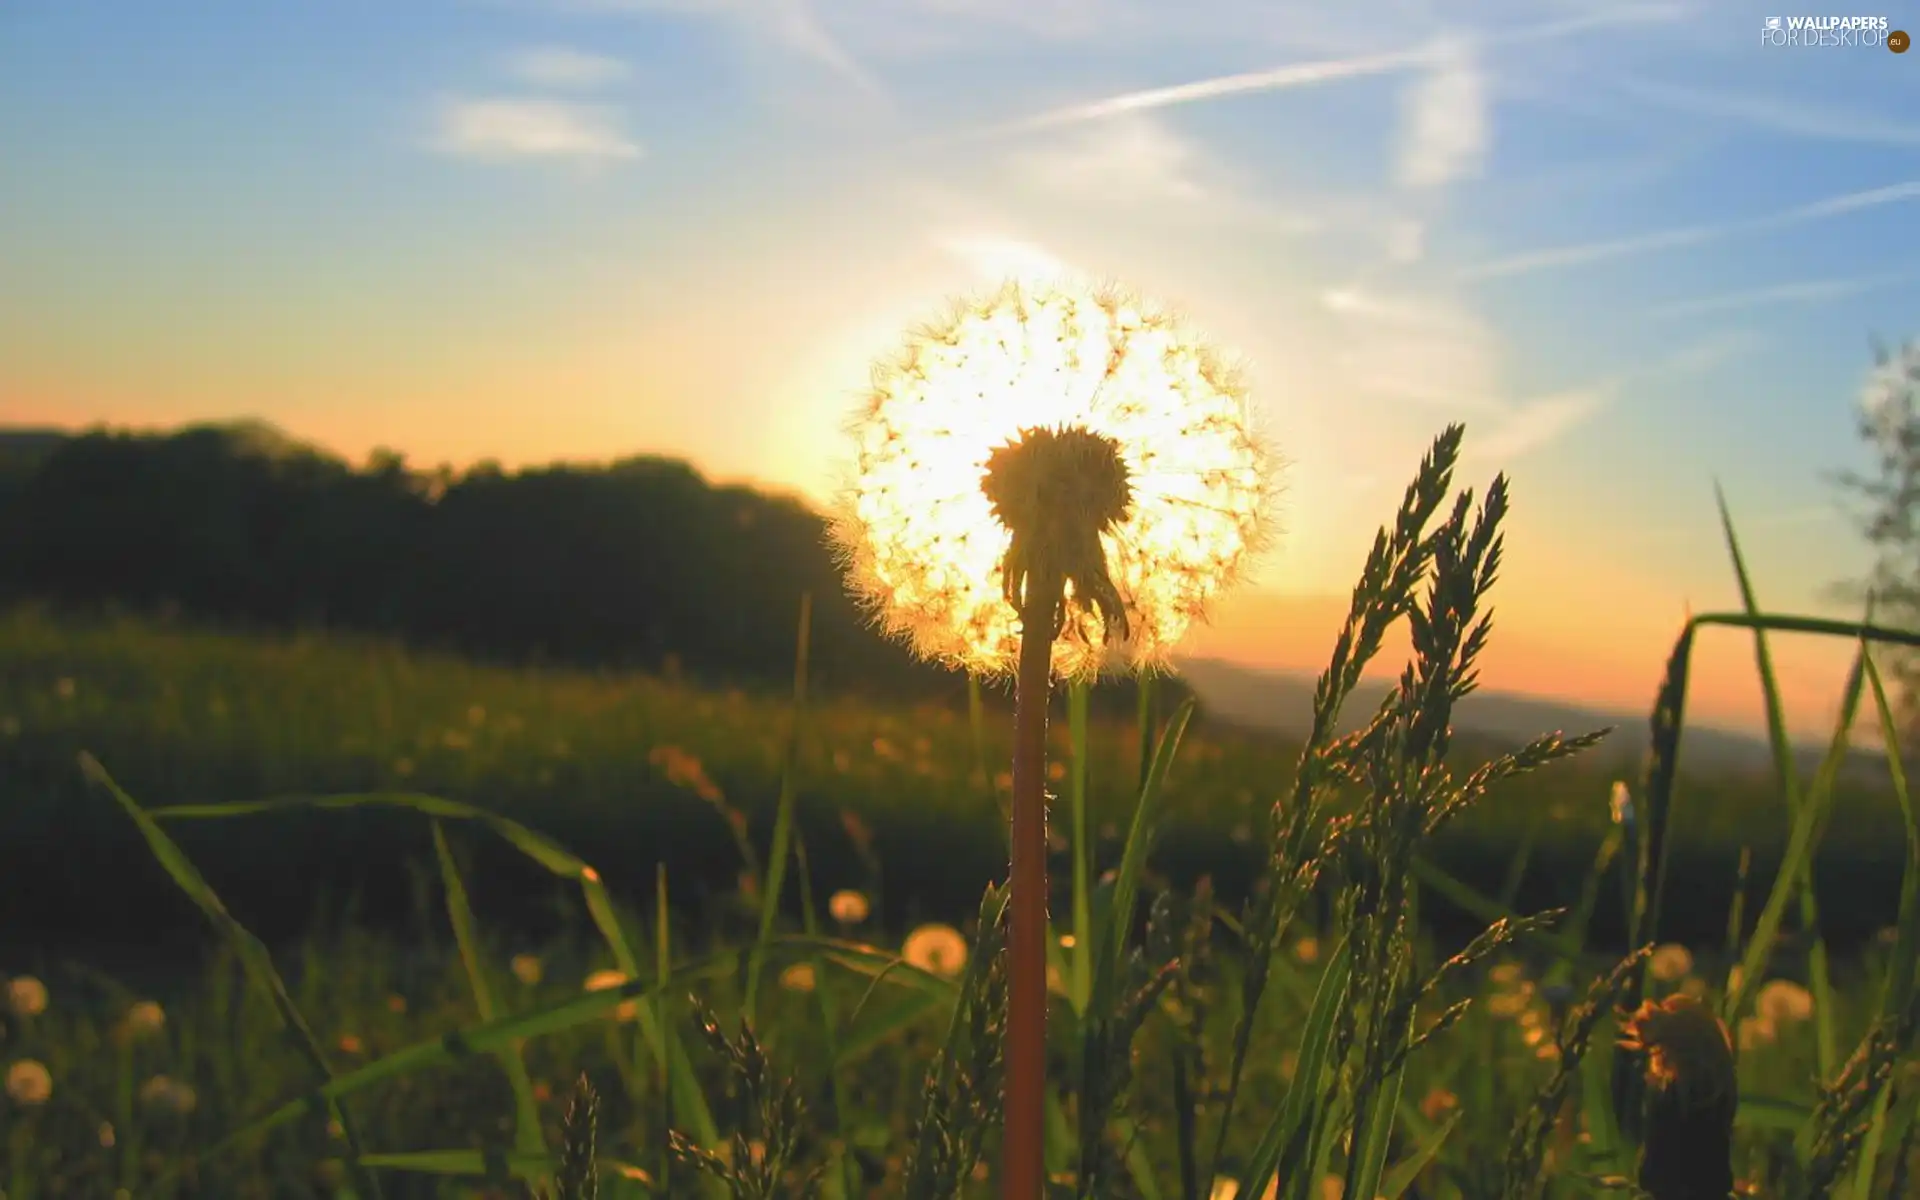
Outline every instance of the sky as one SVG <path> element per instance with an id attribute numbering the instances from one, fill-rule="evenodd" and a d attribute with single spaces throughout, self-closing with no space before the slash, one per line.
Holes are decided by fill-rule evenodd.
<path id="1" fill-rule="evenodd" d="M 1713 494 L 1723 488 L 1765 607 L 1855 617 L 1831 592 L 1871 563 L 1832 473 L 1868 465 L 1854 427 L 1875 344 L 1920 335 L 1920 56 L 1875 45 L 1766 45 L 1762 4 L 1476 0 L 1440 5 L 1333 0 L 270 0 L 254 4 L 9 0 L 0 6 L 0 423 L 150 427 L 255 415 L 352 458 L 389 446 L 421 464 L 685 455 L 707 473 L 830 499 L 869 366 L 954 296 L 1061 270 L 1118 280 L 1177 309 L 1245 364 L 1264 434 L 1287 462 L 1278 544 L 1188 648 L 1254 665 L 1317 669 L 1369 544 L 1435 433 L 1465 422 L 1464 486 L 1509 474 L 1514 501 L 1485 686 L 1644 712 L 1685 614 L 1738 606 Z M 1703 722 L 1751 726 L 1759 712 L 1750 638 L 1705 634 L 1690 705 Z M 1830 722 L 1851 647 L 1791 637 L 1775 644 L 1792 725 L 1811 734 Z M 1835 13 L 1920 28 L 1910 1 Z"/>

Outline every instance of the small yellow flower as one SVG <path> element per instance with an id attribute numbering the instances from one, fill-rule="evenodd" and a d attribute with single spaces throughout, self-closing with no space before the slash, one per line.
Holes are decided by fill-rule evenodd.
<path id="1" fill-rule="evenodd" d="M 1771 1019 L 1761 1016 L 1751 1016 L 1740 1019 L 1737 1032 L 1739 1046 L 1742 1051 L 1749 1051 L 1774 1042 L 1777 1038 L 1777 1027 Z"/>
<path id="2" fill-rule="evenodd" d="M 161 1030 L 165 1023 L 165 1012 L 156 1001 L 144 1000 L 132 1005 L 125 1014 L 124 1025 L 130 1035 L 137 1038 L 153 1035 Z"/>
<path id="3" fill-rule="evenodd" d="M 527 986 L 537 985 L 543 977 L 543 965 L 540 958 L 531 954 L 520 954 L 513 957 L 510 962 L 510 971 L 518 981 Z"/>
<path id="4" fill-rule="evenodd" d="M 191 1086 L 164 1075 L 156 1075 L 145 1082 L 139 1090 L 139 1098 L 146 1107 L 186 1116 L 197 1106 L 197 1094 Z"/>
<path id="5" fill-rule="evenodd" d="M 780 985 L 795 992 L 809 993 L 814 990 L 816 983 L 815 969 L 811 963 L 799 962 L 788 965 L 780 974 Z"/>
<path id="6" fill-rule="evenodd" d="M 950 926 L 939 924 L 927 924 L 915 929 L 906 940 L 902 953 L 907 963 L 933 974 L 949 976 L 958 974 L 964 967 L 968 956 L 968 947 L 962 935 Z"/>
<path id="7" fill-rule="evenodd" d="M 835 922 L 843 926 L 855 926 L 864 922 L 870 914 L 870 905 L 867 897 L 859 891 L 843 889 L 833 893 L 828 904 L 829 912 Z"/>
<path id="8" fill-rule="evenodd" d="M 1294 955 L 1302 964 L 1312 964 L 1316 962 L 1319 956 L 1320 949 L 1317 939 L 1311 936 L 1306 936 L 1297 940 L 1293 948 Z"/>
<path id="9" fill-rule="evenodd" d="M 1775 1024 L 1806 1021 L 1812 1017 L 1814 1008 L 1813 997 L 1807 989 L 1796 983 L 1783 979 L 1773 979 L 1762 985 L 1757 994 L 1755 1006 L 1757 1014 Z"/>
<path id="10" fill-rule="evenodd" d="M 1667 943 L 1656 948 L 1649 960 L 1649 971 L 1655 980 L 1665 983 L 1671 983 L 1684 979 L 1693 969 L 1693 957 L 1685 946 L 1675 943 Z"/>
<path id="11" fill-rule="evenodd" d="M 590 992 L 618 988 L 628 983 L 628 976 L 617 970 L 603 969 L 592 973 L 585 981 L 583 986 L 584 990 Z M 638 1013 L 638 1002 L 633 1000 L 626 1000 L 615 1007 L 613 1017 L 616 1021 L 625 1022 L 634 1020 Z"/>
<path id="12" fill-rule="evenodd" d="M 10 1064 L 6 1076 L 6 1093 L 13 1102 L 25 1107 L 42 1105 L 50 1098 L 53 1085 L 51 1074 L 45 1065 L 36 1060 L 24 1059 Z"/>
<path id="13" fill-rule="evenodd" d="M 18 976 L 8 981 L 6 992 L 7 1005 L 15 1015 L 24 1018 L 37 1016 L 44 1012 L 48 1005 L 48 991 L 43 982 L 32 976 Z"/>
<path id="14" fill-rule="evenodd" d="M 1419 1107 L 1422 1114 L 1429 1122 L 1438 1122 L 1455 1109 L 1458 1105 L 1458 1097 L 1443 1087 L 1434 1086 L 1422 1100 Z"/>

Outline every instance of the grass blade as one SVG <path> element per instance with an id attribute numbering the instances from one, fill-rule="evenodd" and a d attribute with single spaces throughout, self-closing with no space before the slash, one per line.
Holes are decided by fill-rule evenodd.
<path id="1" fill-rule="evenodd" d="M 1125 959 L 1126 943 L 1131 931 L 1140 879 L 1156 828 L 1160 794 L 1186 728 L 1195 710 L 1195 702 L 1188 698 L 1174 714 L 1158 742 L 1148 777 L 1139 796 L 1120 863 L 1112 887 L 1112 899 L 1101 928 L 1095 932 L 1100 944 L 1093 987 L 1093 1006 L 1100 1010 L 1109 1003 Z"/>
<path id="2" fill-rule="evenodd" d="M 1880 674 L 1869 655 L 1863 666 L 1872 691 L 1892 785 L 1902 814 L 1906 838 L 1907 860 L 1902 880 L 1895 947 L 1883 988 L 1881 1014 L 1890 1018 L 1909 1009 L 1920 982 L 1916 964 L 1920 964 L 1920 825 L 1907 787 L 1898 733 Z"/>
<path id="3" fill-rule="evenodd" d="M 799 738 L 806 700 L 811 617 L 811 592 L 803 592 L 800 600 L 794 674 L 794 688 L 787 729 L 782 748 L 781 774 L 772 842 L 769 855 L 757 937 L 749 962 L 745 1007 L 748 1014 L 757 1014 L 757 998 L 764 960 L 783 892 L 793 828 Z"/>
<path id="4" fill-rule="evenodd" d="M 1861 694 L 1867 648 L 1862 642 L 1852 667 L 1833 741 L 1810 792 L 1795 819 L 1779 870 L 1741 961 L 1740 979 L 1725 999 L 1722 1016 L 1731 1025 L 1749 996 L 1756 990 L 1775 943 L 1788 901 L 1797 896 L 1803 877 L 1811 872 L 1812 860 L 1833 799 L 1834 780 L 1847 747 L 1849 734 Z"/>
<path id="5" fill-rule="evenodd" d="M 1380 1180 L 1377 1195 L 1386 1200 L 1398 1200 L 1405 1195 L 1422 1173 L 1433 1161 L 1464 1114 L 1456 1111 L 1430 1133 L 1407 1159 L 1398 1164 Z"/>
<path id="6" fill-rule="evenodd" d="M 151 815 L 118 786 L 102 765 L 88 753 L 82 752 L 79 762 L 83 775 L 108 791 L 139 830 L 155 858 L 175 883 L 210 921 L 235 954 L 250 981 L 269 997 L 294 1045 L 323 1082 L 322 1090 L 338 1081 L 319 1041 L 295 1004 L 265 945 L 235 919 L 187 856 Z M 329 1097 L 329 1115 L 340 1124 L 354 1160 L 354 1173 L 372 1200 L 382 1196 L 377 1178 L 358 1161 L 365 1152 L 355 1124 L 334 1097 Z"/>
<path id="7" fill-rule="evenodd" d="M 449 919 L 480 1021 L 489 1023 L 499 1015 L 489 974 L 479 945 L 475 921 L 461 875 L 457 868 L 441 822 L 433 819 L 431 827 L 436 857 L 443 882 Z M 547 1156 L 533 1087 L 522 1056 L 522 1046 L 515 1042 L 496 1055 L 513 1093 L 515 1110 L 514 1150 L 522 1156 Z M 539 1171 L 542 1179 L 551 1175 L 550 1167 Z"/>
<path id="8" fill-rule="evenodd" d="M 1778 685 L 1764 629 L 1753 629 L 1755 662 L 1762 690 L 1775 776 L 1791 820 L 1808 800 L 1802 793 Z M 1799 923 L 1813 938 L 1810 961 L 1810 989 L 1815 1001 L 1817 1070 L 1820 1077 L 1827 1078 L 1834 1064 L 1836 1050 L 1831 1018 L 1832 994 L 1825 939 L 1820 936 L 1813 875 L 1810 868 L 1801 876 L 1797 897 Z M 1716 483 L 1716 503 L 1745 613 L 1751 617 L 1761 613 L 1723 492 Z M 1844 752 L 1852 711 L 1848 711 L 1849 724 L 1839 732 L 1837 746 Z"/>
<path id="9" fill-rule="evenodd" d="M 1310 1132 L 1322 1122 L 1322 1078 L 1327 1070 L 1338 1012 L 1348 996 L 1352 949 L 1344 936 L 1328 961 L 1302 1032 L 1294 1076 L 1281 1106 L 1264 1129 L 1246 1166 L 1243 1194 L 1262 1197 L 1284 1165 L 1289 1182 L 1299 1177 L 1310 1149 Z"/>

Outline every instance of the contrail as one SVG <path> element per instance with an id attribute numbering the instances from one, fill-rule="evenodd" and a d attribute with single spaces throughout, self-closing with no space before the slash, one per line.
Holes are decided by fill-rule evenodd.
<path id="1" fill-rule="evenodd" d="M 1394 72 L 1432 61 L 1438 44 L 1433 42 L 1374 55 L 1299 63 L 1264 70 L 1213 77 L 1181 84 L 1135 91 L 1052 110 L 959 136 L 988 137 L 1095 121 L 1122 114 L 1206 101 L 1234 95 L 1286 90 L 1342 80 Z M 1506 45 L 1553 40 L 1601 28 L 1671 19 L 1684 10 L 1672 5 L 1639 5 L 1502 32 L 1497 31 L 1468 39 L 1484 45 Z"/>
<path id="2" fill-rule="evenodd" d="M 1464 281 L 1506 277 L 1718 241 L 1742 234 L 1766 232 L 1899 202 L 1920 199 L 1920 179 L 1831 197 L 1773 214 L 1715 225 L 1683 227 L 1611 240 L 1563 246 L 1511 256 L 1464 269 L 1457 277 Z"/>

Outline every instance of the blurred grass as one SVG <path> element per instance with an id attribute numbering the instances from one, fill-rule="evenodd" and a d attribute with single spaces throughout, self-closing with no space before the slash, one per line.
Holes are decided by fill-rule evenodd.
<path id="1" fill-rule="evenodd" d="M 1004 842 L 978 785 L 977 764 L 1006 761 L 1009 725 L 991 712 L 975 724 L 962 706 L 897 708 L 816 695 L 788 745 L 790 693 L 703 690 L 645 675 L 494 668 L 344 636 L 253 637 L 127 621 L 73 623 L 17 609 L 0 616 L 0 873 L 41 902 L 0 912 L 0 941 L 46 947 L 81 938 L 139 946 L 197 926 L 182 900 L 153 901 L 157 876 L 120 813 L 84 788 L 75 756 L 90 751 L 149 808 L 396 789 L 446 796 L 531 825 L 565 846 L 591 847 L 611 893 L 645 906 L 669 846 L 676 904 L 752 931 L 771 911 L 739 893 L 743 845 L 768 846 L 784 797 L 818 892 L 868 886 L 888 927 L 970 915 L 986 882 L 1004 867 Z M 320 902 L 381 919 L 437 901 L 416 865 L 434 861 L 430 833 L 403 812 L 358 811 L 181 824 L 170 830 L 247 925 L 272 942 L 306 931 Z M 1607 832 L 1609 786 L 1638 768 L 1602 751 L 1501 789 L 1433 844 L 1432 859 L 1457 878 L 1522 910 L 1572 905 Z M 1153 869 L 1182 886 L 1206 873 L 1228 906 L 1236 905 L 1259 865 L 1253 835 L 1298 761 L 1297 742 L 1209 722 L 1201 716 L 1169 776 Z M 1792 824 L 1765 768 L 1681 779 L 1687 798 L 1672 832 L 1662 935 L 1703 942 L 1723 936 L 1744 847 L 1752 849 L 1751 886 L 1765 890 Z M 1823 933 L 1833 945 L 1853 944 L 1889 923 L 1897 906 L 1907 828 L 1881 770 L 1841 773 L 1814 876 Z M 1084 813 L 1097 870 L 1115 864 L 1137 785 L 1142 745 L 1134 722 L 1087 721 Z M 473 901 L 480 919 L 535 933 L 555 933 L 559 897 L 550 876 L 492 838 L 472 848 Z M 1617 904 L 1598 904 L 1591 937 L 1616 943 L 1623 933 Z M 132 865 L 108 878 L 72 870 L 71 854 Z M 1073 721 L 1056 721 L 1056 762 L 1071 760 Z M 1457 755 L 1471 760 L 1508 748 L 1464 740 Z M 1437 903 L 1427 917 L 1444 928 L 1450 914 Z"/>

